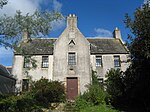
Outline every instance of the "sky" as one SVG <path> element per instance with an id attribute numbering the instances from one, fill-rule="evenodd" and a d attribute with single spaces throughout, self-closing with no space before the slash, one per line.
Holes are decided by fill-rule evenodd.
<path id="1" fill-rule="evenodd" d="M 16 10 L 20 10 L 23 14 L 29 13 L 31 14 L 36 10 L 45 11 L 43 10 L 48 10 L 50 11 L 55 10 L 60 12 L 63 14 L 65 18 L 70 14 L 75 14 L 78 18 L 78 27 L 85 37 L 93 37 L 91 38 L 100 37 L 112 37 L 112 33 L 117 26 L 121 31 L 122 39 L 127 42 L 127 35 L 131 32 L 126 28 L 124 23 L 123 20 L 125 20 L 125 14 L 127 13 L 132 16 L 136 8 L 140 7 L 143 3 L 147 1 L 148 0 L 7 0 L 9 1 L 7 5 L 2 8 L 4 9 L 0 9 L 0 15 L 1 17 L 4 13 L 5 14 L 12 16 L 15 14 Z M 5 66 L 12 66 L 13 62 L 13 53 L 11 49 L 5 49 L 4 47 L 0 46 L 0 64 L 2 64 Z M 59 36 L 63 31 L 66 26 L 66 20 L 60 20 L 62 21 L 52 23 L 53 28 L 51 32 L 50 33 L 49 37 L 59 37 Z"/>

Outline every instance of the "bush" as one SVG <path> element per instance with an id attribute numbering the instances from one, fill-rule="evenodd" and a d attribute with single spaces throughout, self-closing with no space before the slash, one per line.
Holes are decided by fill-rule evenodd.
<path id="1" fill-rule="evenodd" d="M 90 85 L 88 89 L 88 91 L 87 91 L 80 97 L 86 100 L 88 102 L 92 103 L 94 105 L 104 104 L 105 102 L 106 97 L 107 95 L 103 88 L 99 85 Z"/>
<path id="2" fill-rule="evenodd" d="M 34 87 L 33 85 L 31 92 L 34 96 L 37 103 L 42 106 L 46 107 L 50 107 L 49 106 L 50 103 L 63 102 L 65 99 L 64 86 L 61 82 L 55 81 L 50 81 L 47 79 L 42 79 L 34 83 Z"/>
<path id="3" fill-rule="evenodd" d="M 62 83 L 57 81 L 50 81 L 46 79 L 42 79 L 34 83 L 30 91 L 22 94 L 23 95 L 17 96 L 5 96 L 1 95 L 0 98 L 0 112 L 44 112 L 41 109 L 41 108 L 46 107 L 48 108 L 50 105 L 48 104 L 55 102 L 60 102 L 64 101 L 65 97 L 64 92 L 64 87 Z"/>
<path id="4" fill-rule="evenodd" d="M 79 111 L 82 112 L 120 112 L 114 109 L 111 109 L 113 108 L 107 105 L 103 104 L 104 105 L 96 106 L 87 106 Z"/>
<path id="5" fill-rule="evenodd" d="M 110 100 L 113 105 L 117 105 L 119 106 L 122 99 L 123 93 L 124 95 L 124 90 L 125 86 L 123 82 L 124 78 L 123 78 L 124 76 L 122 71 L 119 70 L 121 69 L 114 70 L 116 69 L 111 69 L 108 73 L 107 71 L 107 76 L 106 74 L 107 80 L 105 81 L 106 83 L 107 89 L 106 89 L 108 93 L 110 96 Z"/>
<path id="6" fill-rule="evenodd" d="M 31 112 L 36 110 L 36 112 L 42 112 L 40 108 L 38 107 L 40 106 L 37 106 L 35 101 L 32 96 L 28 95 L 22 95 L 20 96 L 10 96 L 6 98 L 1 100 L 0 103 L 0 112 Z"/>
<path id="7" fill-rule="evenodd" d="M 93 104 L 89 102 L 82 98 L 81 97 L 82 96 L 77 97 L 75 100 L 76 108 L 80 110 L 80 109 L 84 109 L 85 107 L 93 105 Z"/>

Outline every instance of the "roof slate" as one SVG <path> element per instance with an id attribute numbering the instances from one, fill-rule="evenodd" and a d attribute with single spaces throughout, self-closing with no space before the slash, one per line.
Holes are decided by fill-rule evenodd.
<path id="1" fill-rule="evenodd" d="M 0 75 L 5 77 L 10 78 L 14 80 L 16 80 L 16 79 L 12 77 L 12 76 L 6 67 L 0 64 Z"/>
<path id="2" fill-rule="evenodd" d="M 128 53 L 127 49 L 125 47 L 121 42 L 119 39 L 109 38 L 85 38 L 89 41 L 90 45 L 90 48 L 91 54 L 121 54 L 126 53 L 124 54 Z M 24 51 L 28 53 L 27 54 L 45 55 L 52 55 L 53 53 L 53 46 L 54 42 L 58 39 L 56 38 L 48 38 L 50 39 L 44 38 L 46 39 L 42 38 L 35 38 L 37 39 L 32 39 L 30 42 L 24 43 L 22 47 L 23 47 Z M 15 54 L 21 54 L 16 52 Z"/>
<path id="3" fill-rule="evenodd" d="M 126 53 L 124 54 L 128 53 L 127 49 L 125 47 L 121 42 L 119 39 L 109 38 L 110 39 L 105 38 L 107 39 L 103 38 L 98 38 L 93 39 L 86 39 L 89 41 L 90 45 L 91 54 L 121 54 Z"/>
<path id="4" fill-rule="evenodd" d="M 55 39 L 42 39 L 44 38 L 40 39 L 42 38 L 36 38 L 38 39 L 33 39 L 30 41 L 26 43 L 22 44 L 22 47 L 25 53 L 30 54 L 34 54 L 39 55 L 44 54 L 49 55 L 53 54 L 53 43 L 57 40 Z M 21 53 L 15 52 L 15 54 L 19 54 Z"/>

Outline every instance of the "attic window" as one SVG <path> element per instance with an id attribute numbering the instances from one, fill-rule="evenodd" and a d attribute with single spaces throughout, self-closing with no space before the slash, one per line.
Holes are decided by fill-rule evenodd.
<path id="1" fill-rule="evenodd" d="M 75 43 L 72 39 L 69 43 L 69 45 L 75 45 Z"/>

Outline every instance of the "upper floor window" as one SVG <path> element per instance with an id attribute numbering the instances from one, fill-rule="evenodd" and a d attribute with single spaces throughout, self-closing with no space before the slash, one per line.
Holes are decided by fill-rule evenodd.
<path id="1" fill-rule="evenodd" d="M 49 64 L 48 56 L 42 56 L 42 68 L 48 68 Z"/>
<path id="2" fill-rule="evenodd" d="M 71 65 L 76 65 L 76 57 L 75 52 L 69 52 L 68 55 L 68 64 Z"/>
<path id="3" fill-rule="evenodd" d="M 102 64 L 102 56 L 96 56 L 96 66 L 100 66 L 101 68 Z"/>
<path id="4" fill-rule="evenodd" d="M 24 59 L 24 68 L 29 68 L 30 66 L 30 59 L 29 58 L 25 56 Z"/>
<path id="5" fill-rule="evenodd" d="M 120 56 L 114 56 L 114 67 L 120 67 L 121 66 L 120 61 Z"/>

